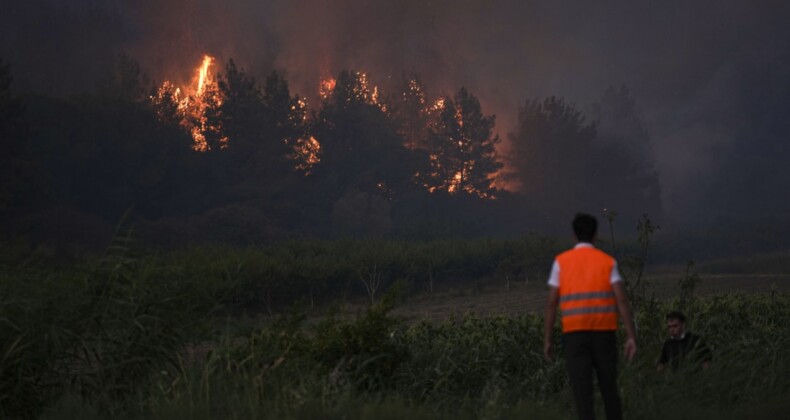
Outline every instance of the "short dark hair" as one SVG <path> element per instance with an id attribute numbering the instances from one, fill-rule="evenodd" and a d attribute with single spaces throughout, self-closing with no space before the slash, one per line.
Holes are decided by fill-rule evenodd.
<path id="1" fill-rule="evenodd" d="M 597 232 L 598 223 L 595 217 L 591 215 L 583 213 L 577 213 L 572 223 L 572 225 L 576 238 L 581 242 L 592 242 Z"/>
<path id="2" fill-rule="evenodd" d="M 682 323 L 686 323 L 686 318 L 684 314 L 679 311 L 672 311 L 668 313 L 667 312 L 666 317 L 665 317 L 667 321 L 672 320 L 678 320 Z"/>

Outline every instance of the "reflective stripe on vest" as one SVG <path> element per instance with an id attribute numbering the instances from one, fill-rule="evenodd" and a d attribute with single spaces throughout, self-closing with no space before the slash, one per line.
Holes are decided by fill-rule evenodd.
<path id="1" fill-rule="evenodd" d="M 587 293 L 577 293 L 565 295 L 560 298 L 560 302 L 564 302 L 576 300 L 583 300 L 599 298 L 615 298 L 614 292 L 589 292 Z"/>
<path id="2" fill-rule="evenodd" d="M 563 310 L 561 312 L 563 316 L 568 316 L 582 314 L 607 313 L 617 313 L 617 308 L 614 304 L 610 306 L 603 306 L 583 307 L 571 309 Z"/>
<path id="3" fill-rule="evenodd" d="M 611 275 L 614 264 L 614 259 L 598 249 L 590 247 L 579 247 L 561 254 L 556 258 L 559 266 L 559 299 L 562 318 L 563 332 L 613 330 L 617 330 L 617 311 L 616 298 L 611 285 Z"/>

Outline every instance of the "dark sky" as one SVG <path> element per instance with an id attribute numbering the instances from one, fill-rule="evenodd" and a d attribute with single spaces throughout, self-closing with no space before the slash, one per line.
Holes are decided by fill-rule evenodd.
<path id="1" fill-rule="evenodd" d="M 722 206 L 734 206 L 718 180 L 743 179 L 737 171 L 753 171 L 737 164 L 738 153 L 771 150 L 768 160 L 755 159 L 769 177 L 773 166 L 786 166 L 777 156 L 787 152 L 788 126 L 781 123 L 790 111 L 790 8 L 785 1 L 591 1 L 457 0 L 225 0 L 134 0 L 38 0 L 24 1 L 2 0 L 0 55 L 12 68 L 18 90 L 47 90 L 61 94 L 93 87 L 119 51 L 126 51 L 154 80 L 186 78 L 203 53 L 213 54 L 223 61 L 231 57 L 243 68 L 260 79 L 274 68 L 285 73 L 295 92 L 309 96 L 315 92 L 319 77 L 347 68 L 368 71 L 373 82 L 384 86 L 412 69 L 421 75 L 431 95 L 450 94 L 463 85 L 480 98 L 485 112 L 497 114 L 497 131 L 504 137 L 513 128 L 517 107 L 526 100 L 558 95 L 586 110 L 612 85 L 630 87 L 650 133 L 668 214 L 680 218 L 719 198 Z M 760 209 L 787 208 L 786 204 L 775 206 L 786 175 L 759 197 L 749 197 L 749 185 L 742 186 L 740 202 L 755 203 Z"/>

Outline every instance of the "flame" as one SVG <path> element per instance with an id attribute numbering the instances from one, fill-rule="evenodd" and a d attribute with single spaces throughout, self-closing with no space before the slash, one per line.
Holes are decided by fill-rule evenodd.
<path id="1" fill-rule="evenodd" d="M 447 191 L 452 194 L 458 192 L 459 189 L 461 185 L 461 183 L 463 179 L 463 173 L 459 171 L 455 175 L 449 182 L 449 184 L 447 188 Z"/>
<path id="2" fill-rule="evenodd" d="M 382 111 L 387 112 L 387 106 L 380 99 L 379 87 L 373 86 L 371 90 L 368 80 L 367 72 L 354 72 L 358 83 L 352 88 L 351 93 L 353 99 L 366 104 L 378 106 Z M 337 86 L 337 78 L 328 77 L 321 80 L 319 86 L 319 97 L 323 100 L 328 100 L 334 92 Z"/>
<path id="3" fill-rule="evenodd" d="M 291 156 L 292 159 L 296 161 L 296 169 L 303 171 L 305 175 L 310 175 L 313 166 L 320 162 L 321 145 L 314 136 L 310 136 L 308 139 L 299 138 L 294 146 L 294 152 Z"/>
<path id="4" fill-rule="evenodd" d="M 459 128 L 462 128 L 464 124 L 462 110 L 460 106 L 456 108 L 456 110 L 455 117 L 458 124 Z M 459 146 L 463 146 L 463 142 L 459 140 Z"/>
<path id="5" fill-rule="evenodd" d="M 297 100 L 295 104 L 291 106 L 292 113 L 289 118 L 292 122 L 301 122 L 303 123 L 307 121 L 307 114 L 305 111 L 307 108 L 307 102 L 306 98 L 302 98 Z"/>
<path id="6" fill-rule="evenodd" d="M 443 190 L 452 195 L 462 192 L 485 199 L 496 200 L 496 195 L 480 190 L 470 183 L 470 178 L 478 164 L 474 159 L 463 162 L 460 168 L 452 168 L 453 172 L 447 173 L 450 168 L 445 168 L 437 154 L 432 153 L 428 156 L 431 170 L 427 175 L 433 182 L 422 182 L 423 187 L 429 192 L 433 193 Z M 454 108 L 453 117 L 457 125 L 456 129 L 460 137 L 453 139 L 452 137 L 446 138 L 447 141 L 452 140 L 452 147 L 459 151 L 464 151 L 469 148 L 471 144 L 463 129 L 465 123 L 464 119 L 463 108 L 456 104 Z M 438 98 L 422 111 L 436 119 L 437 114 L 443 112 L 448 106 L 446 98 Z M 420 180 L 423 174 L 417 173 L 414 178 Z M 417 87 L 416 84 L 410 84 L 413 93 Z M 433 124 L 438 123 L 435 119 Z"/>
<path id="7" fill-rule="evenodd" d="M 412 95 L 417 97 L 420 105 L 425 105 L 425 95 L 422 91 L 422 89 L 419 83 L 416 79 L 411 79 L 408 83 L 409 87 L 409 91 Z M 405 99 L 409 95 L 410 94 L 404 91 L 403 95 Z"/>
<path id="8" fill-rule="evenodd" d="M 336 86 L 337 81 L 333 78 L 329 77 L 329 78 L 321 80 L 319 88 L 319 94 L 321 98 L 325 100 L 329 98 L 333 92 Z"/>
<path id="9" fill-rule="evenodd" d="M 211 149 L 205 136 L 210 133 L 215 134 L 219 139 L 220 148 L 227 148 L 228 138 L 222 135 L 219 127 L 209 127 L 206 111 L 211 107 L 218 107 L 222 105 L 223 99 L 218 87 L 216 78 L 212 76 L 210 70 L 215 62 L 214 56 L 204 55 L 201 64 L 196 70 L 196 74 L 191 85 L 183 87 L 177 87 L 171 82 L 166 79 L 151 100 L 156 105 L 171 104 L 175 106 L 181 124 L 190 134 L 194 141 L 193 150 L 204 152 Z M 160 112 L 158 117 L 163 118 L 166 117 Z"/>
<path id="10" fill-rule="evenodd" d="M 379 94 L 377 85 L 370 90 L 367 73 L 363 72 L 356 72 L 360 84 L 354 88 L 354 95 L 362 99 L 364 103 L 371 105 L 376 105 L 386 112 L 386 106 L 379 101 Z"/>
<path id="11" fill-rule="evenodd" d="M 429 110 L 434 112 L 443 110 L 445 107 L 445 99 L 443 98 L 438 98 L 434 103 L 429 109 Z"/>
<path id="12" fill-rule="evenodd" d="M 207 55 L 204 55 L 202 63 L 198 70 L 197 96 L 200 96 L 205 92 L 208 79 L 208 71 L 214 62 L 214 58 Z"/>

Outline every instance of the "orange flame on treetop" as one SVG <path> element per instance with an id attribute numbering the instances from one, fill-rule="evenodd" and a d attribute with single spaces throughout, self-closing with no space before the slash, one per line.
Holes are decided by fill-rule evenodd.
<path id="1" fill-rule="evenodd" d="M 319 89 L 319 94 L 322 99 L 327 99 L 331 95 L 335 88 L 337 83 L 336 79 L 330 77 L 321 81 Z"/>
<path id="2" fill-rule="evenodd" d="M 208 72 L 209 68 L 212 66 L 214 59 L 212 56 L 204 55 L 202 63 L 198 71 L 198 78 L 197 89 L 196 91 L 197 95 L 202 95 L 205 91 L 209 73 Z"/>
<path id="3" fill-rule="evenodd" d="M 206 137 L 206 133 L 213 132 L 219 135 L 220 148 L 227 147 L 227 137 L 220 135 L 218 127 L 209 127 L 205 111 L 212 106 L 216 107 L 222 104 L 223 99 L 217 88 L 217 82 L 209 71 L 214 64 L 215 59 L 208 55 L 204 55 L 201 64 L 196 70 L 196 75 L 191 85 L 184 87 L 177 87 L 167 79 L 158 90 L 156 95 L 151 97 L 152 102 L 159 104 L 169 102 L 175 105 L 181 125 L 189 131 L 194 141 L 192 148 L 197 151 L 205 152 L 210 149 Z"/>

